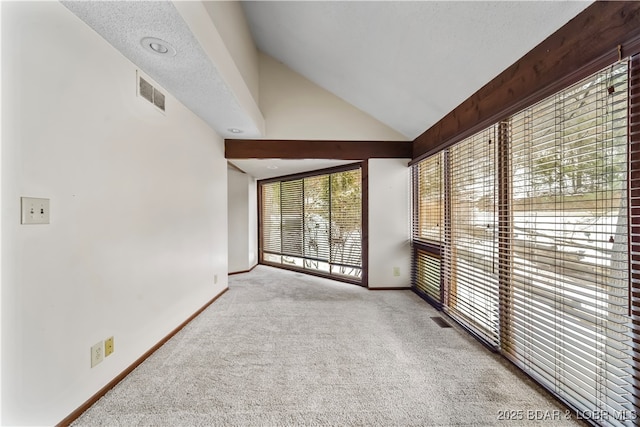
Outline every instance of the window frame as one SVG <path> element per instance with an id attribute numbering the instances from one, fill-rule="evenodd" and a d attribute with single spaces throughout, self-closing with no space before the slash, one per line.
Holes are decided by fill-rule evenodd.
<path id="1" fill-rule="evenodd" d="M 264 265 L 326 278 L 360 286 L 368 287 L 368 184 L 368 161 L 363 161 L 306 172 L 287 175 L 264 179 L 257 181 L 257 193 L 258 201 L 257 205 L 258 215 L 258 263 Z M 305 179 L 325 175 L 329 175 L 359 169 L 361 173 L 361 268 L 361 272 L 360 279 L 353 279 L 346 276 L 322 272 L 317 270 L 302 268 L 290 265 L 265 261 L 263 211 L 262 207 L 263 201 L 262 189 L 264 185 L 279 182 L 285 182 Z M 306 259 L 303 253 L 302 259 Z"/>
<path id="2" fill-rule="evenodd" d="M 499 352 L 523 370 L 531 369 L 531 365 L 518 359 L 516 355 L 516 343 L 515 337 L 522 333 L 516 329 L 515 323 L 522 314 L 514 311 L 516 304 L 522 306 L 522 302 L 515 302 L 516 293 L 513 262 L 515 258 L 513 250 L 514 240 L 514 203 L 513 194 L 515 182 L 512 170 L 514 161 L 511 144 L 512 133 L 511 129 L 512 119 L 524 111 L 532 108 L 539 103 L 532 104 L 491 125 L 497 129 L 497 154 L 494 192 L 497 194 L 496 220 L 497 228 L 496 251 L 500 260 L 498 267 L 500 308 L 499 313 L 499 343 L 489 342 L 470 325 L 462 322 L 462 326 L 490 347 Z M 633 57 L 628 61 L 627 132 L 626 138 L 627 152 L 627 169 L 624 173 L 627 177 L 627 195 L 621 197 L 627 200 L 628 237 L 629 247 L 627 263 L 630 270 L 628 278 L 628 291 L 629 315 L 627 321 L 628 333 L 620 333 L 623 338 L 627 334 L 637 337 L 640 331 L 640 324 L 637 320 L 640 310 L 638 299 L 640 284 L 640 269 L 636 254 L 640 252 L 640 210 L 640 116 L 640 54 Z M 421 163 L 442 152 L 447 154 L 444 166 L 445 174 L 445 209 L 450 212 L 445 217 L 444 229 L 452 228 L 451 195 L 450 169 L 454 167 L 451 163 L 450 152 L 457 145 L 484 132 L 484 128 L 479 132 L 475 133 L 470 137 L 455 141 L 427 157 L 412 162 L 413 193 L 413 204 L 412 208 L 413 218 L 412 243 L 414 247 L 412 262 L 414 266 L 413 270 L 412 285 L 415 292 L 439 309 L 449 314 L 446 296 L 450 290 L 445 282 L 446 270 L 452 266 L 446 265 L 448 246 L 453 244 L 447 240 L 447 231 L 439 245 L 431 245 L 419 238 L 416 228 L 420 225 L 419 212 L 419 190 L 417 182 L 417 169 Z M 433 297 L 425 294 L 425 289 L 418 281 L 422 279 L 417 277 L 424 265 L 419 265 L 418 257 L 426 252 L 424 248 L 431 246 L 442 254 L 441 275 L 441 301 L 435 301 Z M 578 410 L 599 410 L 608 397 L 601 398 L 599 393 L 606 393 L 598 390 L 596 394 L 584 398 L 584 403 L 593 400 L 597 402 L 597 407 L 591 408 L 584 406 L 583 400 L 576 398 L 576 392 L 571 399 L 560 390 L 555 389 L 552 383 L 532 371 L 528 374 L 558 398 Z M 609 67 L 612 73 L 615 64 L 602 68 L 584 79 L 566 86 L 540 102 L 544 102 L 553 97 L 562 96 L 588 82 L 603 82 L 602 76 Z M 619 350 L 616 346 L 623 345 L 622 341 L 609 343 L 608 333 L 601 332 L 600 320 L 596 320 L 593 332 L 589 329 L 585 334 L 593 333 L 597 337 L 606 335 L 606 343 L 601 345 L 609 345 L 605 358 Z M 626 406 L 621 409 L 613 405 L 604 410 L 624 412 L 630 414 L 638 412 L 639 405 L 638 398 L 626 397 Z M 637 373 L 637 364 L 627 361 L 638 360 L 638 348 L 625 342 L 627 349 L 624 355 L 628 364 L 626 369 L 632 369 Z M 573 304 L 560 301 L 557 310 L 565 320 L 571 316 Z M 597 374 L 597 378 L 593 381 L 599 384 L 601 377 L 608 378 L 617 368 L 612 364 L 615 369 Z M 603 115 L 599 111 L 590 121 L 616 120 Z M 572 348 L 571 339 L 565 343 L 564 338 L 558 338 L 562 343 L 556 345 Z M 561 370 L 557 378 L 566 378 L 562 375 L 573 375 L 578 378 L 575 373 L 565 373 Z M 562 276 L 559 280 L 563 283 L 570 281 L 572 276 Z M 609 319 L 609 314 L 596 316 L 604 322 Z M 632 382 L 627 382 L 624 387 L 638 389 Z M 565 142 L 564 138 L 560 141 L 553 144 L 571 144 L 570 139 Z M 611 316 L 621 316 L 619 311 L 611 311 Z M 596 139 L 603 137 L 598 133 L 592 137 Z M 598 89 L 607 93 L 607 86 Z M 613 78 L 609 76 L 606 81 L 608 85 Z M 597 302 L 591 304 L 597 312 Z M 568 334 L 572 335 L 572 329 L 567 328 Z M 564 379 L 555 379 L 556 382 L 564 382 Z M 599 188 L 591 191 L 607 191 Z M 599 110 L 594 100 L 595 111 Z M 564 367 L 564 359 L 559 362 Z M 618 391 L 606 391 L 614 394 Z M 595 287 L 598 279 L 594 278 Z M 604 351 L 599 346 L 597 351 Z M 619 285 L 617 293 L 622 289 Z M 589 386 L 585 386 L 585 394 Z M 581 328 L 588 327 L 581 324 Z M 608 298 L 614 298 L 613 294 Z M 534 333 L 540 332 L 534 329 Z M 545 333 L 544 329 L 539 330 Z"/>

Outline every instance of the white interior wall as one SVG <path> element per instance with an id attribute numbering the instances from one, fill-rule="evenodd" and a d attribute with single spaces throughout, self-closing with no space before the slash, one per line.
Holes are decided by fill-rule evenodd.
<path id="1" fill-rule="evenodd" d="M 53 425 L 63 419 L 199 308 L 227 288 L 227 173 L 221 138 L 167 93 L 167 114 L 159 113 L 151 104 L 135 95 L 135 67 L 58 2 L 2 2 L 2 217 L 2 290 L 1 313 L 2 341 L 2 425 Z M 42 197 L 51 199 L 51 225 L 20 225 L 20 196 Z M 94 368 L 90 367 L 90 346 L 110 336 L 115 336 L 115 352 Z"/>
<path id="2" fill-rule="evenodd" d="M 229 168 L 228 175 L 228 207 L 229 259 L 229 272 L 243 272 L 251 269 L 257 262 L 257 218 L 256 181 L 254 177 Z"/>
<path id="3" fill-rule="evenodd" d="M 259 74 L 258 51 L 255 45 L 240 1 L 217 1 L 205 1 L 203 4 L 212 22 L 219 33 L 252 95 L 257 104 L 259 98 Z"/>
<path id="4" fill-rule="evenodd" d="M 406 137 L 300 75 L 268 55 L 259 53 L 260 74 L 259 83 L 259 105 L 265 121 L 267 139 L 325 139 L 348 140 L 378 140 L 405 141 Z"/>
<path id="5" fill-rule="evenodd" d="M 248 228 L 248 186 L 246 174 L 228 168 L 228 235 L 230 236 L 228 242 L 228 251 L 229 273 L 238 272 L 247 270 L 249 229 Z"/>
<path id="6" fill-rule="evenodd" d="M 369 288 L 394 287 L 410 287 L 411 250 L 410 245 L 410 199 L 408 159 L 370 159 L 368 167 L 369 201 Z"/>
<path id="7" fill-rule="evenodd" d="M 257 182 L 254 177 L 248 176 L 248 225 L 249 231 L 248 235 L 249 239 L 248 246 L 249 268 L 253 268 L 258 262 L 258 214 L 257 191 Z"/>

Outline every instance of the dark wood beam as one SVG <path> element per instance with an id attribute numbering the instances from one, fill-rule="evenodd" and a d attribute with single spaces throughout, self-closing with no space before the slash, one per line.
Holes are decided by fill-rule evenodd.
<path id="1" fill-rule="evenodd" d="M 365 160 L 371 158 L 412 158 L 413 141 L 347 141 L 315 140 L 260 140 L 238 139 L 225 139 L 225 159 L 269 159 L 273 158 L 284 159 L 325 159 L 348 160 Z"/>
<path id="2" fill-rule="evenodd" d="M 477 132 L 523 109 L 613 63 L 621 57 L 626 57 L 640 52 L 640 2 L 603 2 L 597 1 L 586 9 L 452 111 L 414 140 L 413 161 L 436 152 Z"/>

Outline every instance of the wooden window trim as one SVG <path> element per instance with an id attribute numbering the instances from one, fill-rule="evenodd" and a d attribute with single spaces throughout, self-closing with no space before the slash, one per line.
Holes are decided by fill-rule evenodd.
<path id="1" fill-rule="evenodd" d="M 265 179 L 257 181 L 258 213 L 258 263 L 287 270 L 294 271 L 357 285 L 368 288 L 368 248 L 369 234 L 368 230 L 369 226 L 368 198 L 368 160 L 361 161 L 363 162 L 352 163 L 329 168 Z M 264 260 L 264 249 L 262 207 L 262 185 L 270 183 L 297 180 L 322 175 L 343 172 L 357 169 L 361 169 L 361 212 L 362 234 L 361 249 L 362 263 L 361 268 L 362 272 L 360 280 L 352 280 L 348 278 L 334 275 L 325 274 L 311 270 L 297 268 L 281 264 L 271 263 Z"/>

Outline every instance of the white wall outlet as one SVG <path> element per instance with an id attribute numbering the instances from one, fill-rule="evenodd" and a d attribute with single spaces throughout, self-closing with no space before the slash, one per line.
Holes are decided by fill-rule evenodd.
<path id="1" fill-rule="evenodd" d="M 101 342 L 97 343 L 91 347 L 91 366 L 92 368 L 103 361 L 104 357 L 104 341 L 99 341 Z"/>
<path id="2" fill-rule="evenodd" d="M 50 224 L 50 199 L 39 198 L 21 197 L 21 224 Z"/>
<path id="3" fill-rule="evenodd" d="M 400 268 L 398 267 L 393 267 L 393 276 L 397 277 L 400 276 Z"/>
<path id="4" fill-rule="evenodd" d="M 218 275 L 216 275 L 218 274 L 214 275 L 214 284 L 217 284 L 218 282 Z"/>

